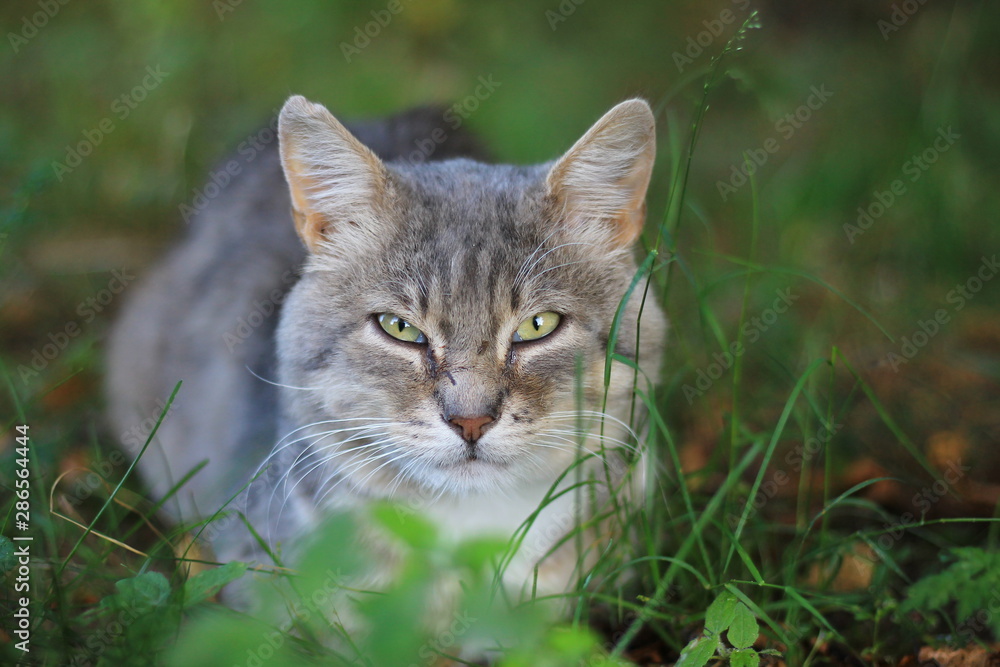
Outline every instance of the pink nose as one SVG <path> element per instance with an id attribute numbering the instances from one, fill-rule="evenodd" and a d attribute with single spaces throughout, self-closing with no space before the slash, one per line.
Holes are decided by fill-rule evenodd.
<path id="1" fill-rule="evenodd" d="M 494 418 L 488 415 L 482 415 L 473 417 L 458 417 L 452 418 L 448 421 L 456 430 L 461 432 L 463 439 L 470 443 L 473 443 L 480 439 L 483 433 L 490 424 L 494 422 Z"/>

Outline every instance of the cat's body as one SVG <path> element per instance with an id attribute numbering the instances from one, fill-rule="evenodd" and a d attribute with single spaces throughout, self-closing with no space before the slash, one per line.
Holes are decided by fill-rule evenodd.
<path id="1" fill-rule="evenodd" d="M 199 214 L 188 237 L 133 296 L 112 339 L 108 388 L 113 420 L 122 433 L 154 414 L 179 379 L 185 384 L 139 468 L 158 498 L 202 461 L 209 461 L 165 507 L 177 519 L 190 521 L 211 514 L 261 472 L 236 504 L 268 539 L 292 548 L 330 509 L 362 507 L 371 500 L 390 497 L 438 525 L 444 535 L 459 539 L 478 534 L 510 535 L 538 506 L 553 483 L 583 450 L 598 453 L 584 469 L 613 486 L 622 483 L 627 467 L 614 449 L 630 441 L 634 369 L 614 363 L 604 417 L 593 418 L 605 400 L 604 368 L 611 322 L 636 268 L 630 249 L 641 229 L 654 147 L 652 117 L 645 102 L 629 101 L 613 109 L 558 163 L 525 167 L 487 165 L 463 158 L 416 165 L 398 161 L 435 128 L 426 114 L 352 129 L 360 143 L 323 108 L 292 97 L 281 115 L 281 152 L 267 150 Z M 646 305 L 636 354 L 639 293 L 625 306 L 614 352 L 635 360 L 650 377 L 656 372 L 666 324 L 652 300 Z M 507 578 L 515 587 L 524 582 L 538 558 L 573 526 L 577 512 L 568 493 L 541 512 Z M 236 520 L 211 541 L 218 558 L 264 559 L 253 537 Z M 539 589 L 557 591 L 568 585 L 577 558 L 558 554 L 539 570 Z M 457 134 L 440 146 L 433 158 L 448 158 L 470 146 Z"/>

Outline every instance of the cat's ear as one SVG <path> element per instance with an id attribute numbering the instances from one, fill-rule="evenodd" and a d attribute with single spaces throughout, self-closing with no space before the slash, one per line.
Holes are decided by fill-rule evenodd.
<path id="1" fill-rule="evenodd" d="M 311 252 L 315 252 L 340 227 L 348 225 L 370 233 L 374 233 L 387 192 L 387 172 L 378 157 L 358 140 L 323 106 L 311 102 L 300 96 L 292 96 L 285 104 L 280 113 L 278 126 L 281 160 L 290 191 L 297 232 Z"/>
<path id="2" fill-rule="evenodd" d="M 596 237 L 617 247 L 630 246 L 642 232 L 645 216 L 645 197 L 655 157 L 655 120 L 649 105 L 642 99 L 633 99 L 618 104 L 602 117 L 549 171 L 546 181 L 547 194 L 555 207 L 555 213 L 570 232 L 592 239 Z"/>

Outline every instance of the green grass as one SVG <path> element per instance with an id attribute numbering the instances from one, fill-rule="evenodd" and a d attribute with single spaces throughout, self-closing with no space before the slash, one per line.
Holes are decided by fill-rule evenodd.
<path id="1" fill-rule="evenodd" d="M 922 644 L 991 638 L 991 623 L 975 622 L 993 591 L 967 586 L 1000 536 L 995 507 L 975 493 L 1000 466 L 995 450 L 1000 344 L 995 320 L 1000 283 L 987 282 L 958 309 L 947 298 L 1000 244 L 995 162 L 1000 100 L 992 75 L 996 23 L 980 5 L 927 6 L 885 42 L 874 25 L 878 10 L 795 19 L 762 5 L 759 27 L 728 47 L 721 37 L 685 72 L 677 73 L 670 55 L 725 6 L 636 4 L 624 9 L 586 2 L 552 33 L 544 16 L 556 3 L 466 4 L 441 1 L 416 5 L 348 67 L 336 45 L 371 8 L 304 2 L 294 13 L 275 2 L 246 3 L 220 23 L 209 8 L 98 2 L 89 11 L 70 3 L 19 53 L 0 56 L 12 96 L 0 113 L 2 308 L 0 481 L 14 492 L 17 424 L 31 425 L 32 659 L 39 664 L 252 664 L 348 664 L 365 655 L 379 665 L 431 664 L 433 656 L 503 640 L 503 666 L 609 664 L 654 653 L 669 664 L 697 637 L 721 637 L 723 650 L 734 644 L 714 611 L 723 603 L 751 612 L 766 640 L 790 665 L 895 664 Z M 177 529 L 162 525 L 100 419 L 101 343 L 116 302 L 86 323 L 77 306 L 107 286 L 111 268 L 148 262 L 177 228 L 178 210 L 217 158 L 247 136 L 289 92 L 305 92 L 347 115 L 368 115 L 434 99 L 461 99 L 486 71 L 505 83 L 469 121 L 506 160 L 526 162 L 554 156 L 615 100 L 641 91 L 659 111 L 660 157 L 650 194 L 649 234 L 634 288 L 662 303 L 672 322 L 668 354 L 659 383 L 636 375 L 636 404 L 648 408 L 645 446 L 659 473 L 641 509 L 609 509 L 635 538 L 608 545 L 565 602 L 569 613 L 553 621 L 542 604 L 508 605 L 491 572 L 518 545 L 518 537 L 447 546 L 416 516 L 380 508 L 375 518 L 404 545 L 404 575 L 383 595 L 346 590 L 364 555 L 344 548 L 357 528 L 346 518 L 332 518 L 295 574 L 244 571 L 240 565 L 188 572 L 204 560 Z M 150 63 L 172 75 L 62 183 L 49 166 Z M 931 147 L 938 128 L 953 125 L 962 135 L 852 244 L 843 227 L 900 177 L 907 159 Z M 452 632 L 428 632 L 422 622 L 432 580 L 444 572 L 461 572 L 469 584 Z M 781 137 L 779 152 L 723 202 L 716 187 L 771 137 Z M 209 600 L 220 585 L 235 577 L 260 590 L 262 613 L 235 612 Z M 834 94 L 786 141 L 774 124 L 825 82 Z M 0 540 L 0 616 L 17 608 L 15 543 Z M 942 307 L 950 321 L 895 372 L 887 361 Z M 85 325 L 42 370 L 20 372 L 68 321 Z M 347 596 L 356 600 L 353 619 L 324 618 L 316 609 Z M 3 536 L 17 536 L 15 496 L 0 505 Z M 17 27 L 34 3 L 0 9 L 5 25 Z M 974 468 L 953 481 L 945 475 L 955 461 Z M 9 642 L 1 643 L 0 662 L 22 657 Z M 937 580 L 954 588 L 953 598 L 932 595 Z M 580 495 L 594 482 L 568 470 Z M 104 42 L 120 44 L 114 58 L 104 52 Z M 777 313 L 781 293 L 796 297 Z M 370 632 L 350 634 L 360 618 Z"/>

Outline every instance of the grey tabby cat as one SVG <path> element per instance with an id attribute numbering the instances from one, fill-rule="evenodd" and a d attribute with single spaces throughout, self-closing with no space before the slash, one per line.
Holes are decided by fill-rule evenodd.
<path id="1" fill-rule="evenodd" d="M 439 526 L 442 534 L 455 540 L 483 534 L 511 535 L 538 507 L 557 478 L 583 451 L 595 453 L 583 467 L 604 488 L 625 485 L 624 451 L 638 443 L 629 426 L 635 370 L 615 362 L 605 403 L 604 371 L 612 319 L 637 269 L 632 248 L 644 225 L 646 191 L 655 155 L 654 118 L 644 100 L 625 101 L 608 112 L 559 161 L 533 166 L 490 165 L 456 156 L 472 149 L 465 137 L 454 133 L 438 146 L 433 161 L 417 164 L 401 159 L 433 129 L 433 117 L 424 111 L 347 129 L 322 106 L 292 96 L 279 116 L 280 151 L 267 150 L 199 213 L 189 235 L 131 298 L 111 339 L 108 395 L 113 422 L 123 433 L 155 413 L 178 380 L 185 384 L 139 467 L 154 496 L 161 497 L 190 470 L 207 461 L 168 503 L 167 510 L 178 522 L 209 516 L 242 489 L 249 489 L 232 505 L 288 555 L 329 511 L 362 509 L 373 499 L 394 498 Z M 538 591 L 560 592 L 570 586 L 579 557 L 571 541 L 539 565 L 538 558 L 572 528 L 579 510 L 566 493 L 540 513 L 504 578 L 516 591 L 537 571 Z M 624 309 L 615 352 L 635 360 L 649 378 L 657 373 L 667 321 L 650 298 L 639 319 L 639 289 Z M 219 559 L 265 560 L 255 541 L 238 520 L 213 533 L 212 546 Z"/>

